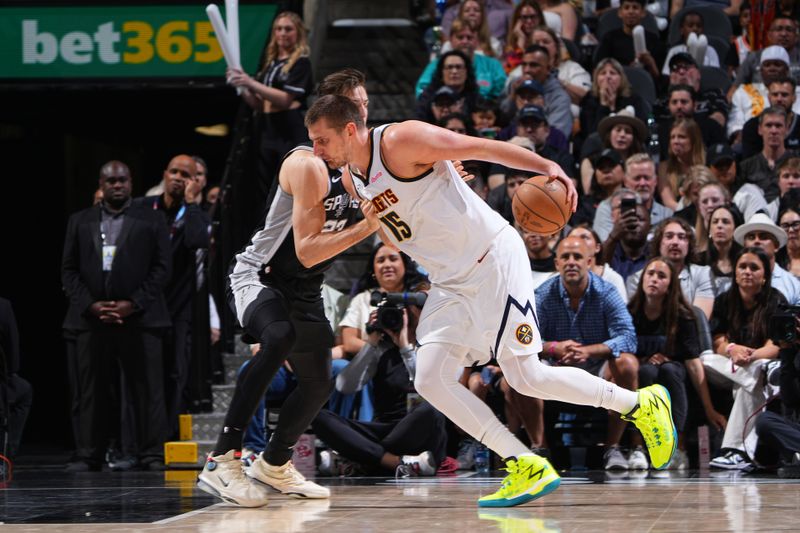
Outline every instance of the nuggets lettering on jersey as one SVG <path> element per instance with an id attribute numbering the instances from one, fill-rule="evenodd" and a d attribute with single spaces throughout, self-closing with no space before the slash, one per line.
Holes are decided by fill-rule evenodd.
<path id="1" fill-rule="evenodd" d="M 390 239 L 402 250 L 421 264 L 435 284 L 461 278 L 487 250 L 494 237 L 508 224 L 469 188 L 449 161 L 437 161 L 429 170 L 415 177 L 402 177 L 392 174 L 381 155 L 381 140 L 384 132 L 391 124 L 374 128 L 370 133 L 371 155 L 365 174 L 361 175 L 351 169 L 354 185 L 360 197 L 371 202 Z"/>

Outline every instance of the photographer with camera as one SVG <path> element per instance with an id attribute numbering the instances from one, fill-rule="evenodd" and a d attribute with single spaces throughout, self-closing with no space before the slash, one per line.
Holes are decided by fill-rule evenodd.
<path id="1" fill-rule="evenodd" d="M 778 470 L 778 475 L 783 478 L 800 478 L 800 348 L 800 316 L 800 308 L 795 307 L 787 309 L 774 317 L 770 333 L 774 342 L 778 342 L 781 348 L 778 357 L 781 366 L 778 372 L 767 374 L 770 384 L 780 386 L 783 414 L 769 411 L 760 414 L 756 422 L 756 433 L 771 448 L 779 452 L 781 466 Z"/>
<path id="2" fill-rule="evenodd" d="M 767 396 L 765 389 L 764 366 L 777 357 L 779 349 L 770 339 L 769 326 L 780 305 L 786 304 L 786 299 L 782 293 L 772 286 L 772 264 L 767 253 L 761 248 L 747 246 L 740 251 L 734 263 L 734 276 L 731 288 L 715 299 L 710 325 L 713 338 L 714 353 L 700 356 L 711 384 L 733 389 L 734 401 L 723 437 L 721 455 L 711 460 L 710 467 L 746 471 L 753 470 L 752 462 L 758 439 L 753 421 L 750 417 L 764 406 Z"/>
<path id="3" fill-rule="evenodd" d="M 427 294 L 420 292 L 405 292 L 428 288 L 427 279 L 418 272 L 416 265 L 407 255 L 381 243 L 374 250 L 365 273 L 356 285 L 360 291 L 352 300 L 345 316 L 340 324 L 345 352 L 357 354 L 336 378 L 336 390 L 343 394 L 355 393 L 371 383 L 374 397 L 374 417 L 372 421 L 359 421 L 343 417 L 329 410 L 322 410 L 312 424 L 315 434 L 334 450 L 321 452 L 320 473 L 331 475 L 347 474 L 354 467 L 373 473 L 395 472 L 404 475 L 434 475 L 446 454 L 445 417 L 426 402 L 420 403 L 413 384 L 416 361 L 416 325 Z"/>

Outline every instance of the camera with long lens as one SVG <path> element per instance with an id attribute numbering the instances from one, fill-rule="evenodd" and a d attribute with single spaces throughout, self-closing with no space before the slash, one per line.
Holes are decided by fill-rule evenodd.
<path id="1" fill-rule="evenodd" d="M 388 293 L 374 290 L 371 294 L 370 303 L 371 306 L 377 307 L 377 316 L 375 322 L 367 325 L 367 333 L 385 330 L 399 332 L 403 326 L 403 310 L 407 307 L 411 305 L 422 307 L 426 300 L 427 294 L 423 292 Z"/>
<path id="2" fill-rule="evenodd" d="M 773 314 L 770 321 L 769 334 L 770 339 L 775 343 L 794 343 L 797 339 L 797 330 L 796 317 L 800 316 L 800 306 L 784 304 L 780 304 L 776 313 Z"/>

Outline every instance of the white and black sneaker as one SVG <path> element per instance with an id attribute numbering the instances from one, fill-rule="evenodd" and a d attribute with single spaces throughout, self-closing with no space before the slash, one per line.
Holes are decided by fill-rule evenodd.
<path id="1" fill-rule="evenodd" d="M 712 468 L 716 468 L 728 470 L 737 470 L 747 472 L 753 469 L 754 467 L 753 463 L 741 452 L 737 450 L 727 450 L 724 454 L 714 458 L 709 463 Z"/>
<path id="2" fill-rule="evenodd" d="M 198 477 L 197 485 L 201 490 L 220 498 L 226 502 L 243 507 L 260 507 L 268 504 L 268 495 L 264 489 L 251 481 L 245 474 L 241 460 L 235 456 L 235 451 L 231 450 L 223 455 L 213 456 L 209 455 L 202 471 Z"/>
<path id="3" fill-rule="evenodd" d="M 306 479 L 294 466 L 291 460 L 280 466 L 274 466 L 267 463 L 261 454 L 246 471 L 247 476 L 264 484 L 276 491 L 292 497 L 306 499 L 321 499 L 330 497 L 330 490 Z"/>
<path id="4" fill-rule="evenodd" d="M 438 470 L 431 451 L 426 451 L 418 455 L 405 455 L 401 457 L 401 463 L 397 468 L 395 474 L 396 478 L 404 478 L 422 476 L 434 476 Z"/>
<path id="5" fill-rule="evenodd" d="M 623 454 L 618 446 L 610 446 L 606 451 L 604 455 L 604 470 L 629 470 L 629 463 L 627 458 Z"/>

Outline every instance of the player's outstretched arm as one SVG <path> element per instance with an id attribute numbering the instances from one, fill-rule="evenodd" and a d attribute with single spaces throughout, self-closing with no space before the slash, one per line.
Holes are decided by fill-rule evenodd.
<path id="1" fill-rule="evenodd" d="M 507 167 L 531 171 L 555 177 L 564 183 L 573 212 L 577 206 L 577 192 L 572 181 L 558 164 L 530 151 L 510 143 L 482 138 L 460 135 L 440 127 L 417 121 L 407 121 L 388 128 L 384 138 L 388 145 L 386 152 L 390 154 L 393 160 L 401 160 L 414 161 L 421 165 L 431 164 L 437 161 L 450 159 L 471 160 L 481 160 L 501 164 Z"/>
<path id="2" fill-rule="evenodd" d="M 322 202 L 328 190 L 328 174 L 324 162 L 313 155 L 297 152 L 285 160 L 281 168 L 279 179 L 284 190 L 293 197 L 292 225 L 296 252 L 299 261 L 308 268 L 337 255 L 375 232 L 379 222 L 374 218 L 367 218 L 348 228 L 340 231 L 324 231 L 325 211 Z"/>

